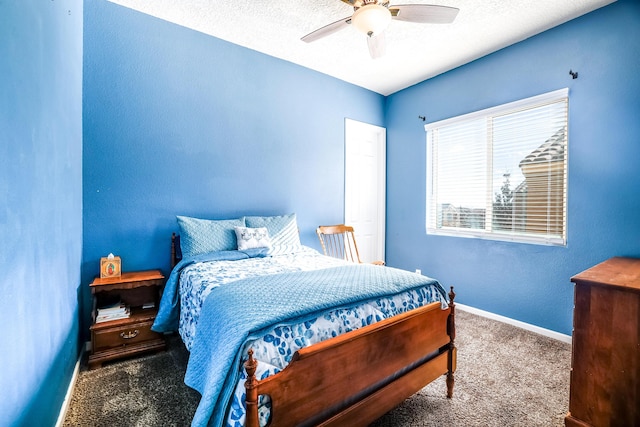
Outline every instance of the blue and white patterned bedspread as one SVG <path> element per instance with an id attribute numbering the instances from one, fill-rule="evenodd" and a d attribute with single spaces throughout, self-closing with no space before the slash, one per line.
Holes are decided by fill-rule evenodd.
<path id="1" fill-rule="evenodd" d="M 211 291 L 219 286 L 235 281 L 255 277 L 299 271 L 308 271 L 345 265 L 343 261 L 330 257 L 320 256 L 318 252 L 310 248 L 302 247 L 297 251 L 278 256 L 256 257 L 238 260 L 226 260 L 214 262 L 198 262 L 185 267 L 180 276 L 179 291 L 181 296 L 180 317 L 180 334 L 188 350 L 191 350 L 202 304 Z"/>
<path id="2" fill-rule="evenodd" d="M 244 421 L 244 375 L 242 364 L 250 347 L 254 350 L 254 356 L 259 362 L 256 376 L 263 378 L 278 372 L 286 366 L 298 349 L 435 301 L 446 307 L 446 294 L 436 280 L 393 268 L 368 265 L 355 265 L 321 255 L 308 247 L 287 255 L 254 258 L 236 253 L 218 253 L 179 264 L 167 284 L 154 330 L 164 330 L 177 320 L 176 313 L 179 274 L 180 313 L 179 332 L 191 353 L 185 382 L 203 395 L 192 424 L 196 426 L 241 426 Z M 262 425 L 268 420 L 268 406 L 261 406 Z M 207 258 L 214 258 L 216 262 L 203 262 Z"/>

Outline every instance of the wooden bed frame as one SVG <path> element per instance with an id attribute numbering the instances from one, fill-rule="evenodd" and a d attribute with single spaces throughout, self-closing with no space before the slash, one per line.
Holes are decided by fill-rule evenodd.
<path id="1" fill-rule="evenodd" d="M 258 395 L 269 395 L 271 400 L 271 416 L 269 426 L 366 426 L 439 377 L 446 374 L 447 397 L 452 398 L 456 365 L 455 328 L 455 294 L 451 286 L 448 309 L 442 311 L 440 303 L 436 302 L 327 340 L 297 351 L 288 366 L 280 372 L 260 381 L 255 376 L 257 364 L 251 349 L 245 365 L 248 377 L 245 383 L 247 412 L 245 427 L 259 427 L 258 412 Z M 173 234 L 172 239 L 171 263 L 173 268 L 179 254 L 179 238 Z"/>

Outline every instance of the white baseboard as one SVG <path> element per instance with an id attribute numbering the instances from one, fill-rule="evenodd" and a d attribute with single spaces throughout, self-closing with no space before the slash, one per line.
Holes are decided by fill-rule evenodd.
<path id="1" fill-rule="evenodd" d="M 84 346 L 84 351 L 81 351 L 76 363 L 73 374 L 68 387 L 55 427 L 62 427 L 68 410 L 75 386 L 79 372 L 81 362 L 85 352 L 91 352 L 91 341 L 87 341 Z"/>
<path id="2" fill-rule="evenodd" d="M 62 427 L 68 410 L 73 393 L 79 372 L 81 362 L 83 355 L 82 351 L 76 363 L 73 374 L 71 379 L 63 402 L 61 408 L 55 427 Z"/>
<path id="3" fill-rule="evenodd" d="M 572 338 L 571 336 L 523 322 L 472 307 L 457 303 L 455 304 L 456 308 L 474 314 L 521 328 L 538 334 L 570 344 L 572 343 Z"/>

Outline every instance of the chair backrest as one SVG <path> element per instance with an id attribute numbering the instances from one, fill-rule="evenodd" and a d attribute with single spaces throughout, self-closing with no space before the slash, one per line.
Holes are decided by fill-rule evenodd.
<path id="1" fill-rule="evenodd" d="M 361 263 L 355 239 L 354 231 L 353 227 L 340 224 L 341 225 L 319 226 L 316 231 L 320 241 L 324 254 L 328 256 L 346 260 L 352 262 Z"/>

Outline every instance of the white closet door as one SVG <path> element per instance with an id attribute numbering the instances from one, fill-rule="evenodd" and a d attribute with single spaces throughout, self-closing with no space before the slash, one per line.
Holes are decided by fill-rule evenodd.
<path id="1" fill-rule="evenodd" d="M 376 126 L 352 120 L 345 119 L 345 223 L 354 227 L 361 260 L 367 262 L 385 259 L 385 208 L 386 186 L 386 129 Z"/>

